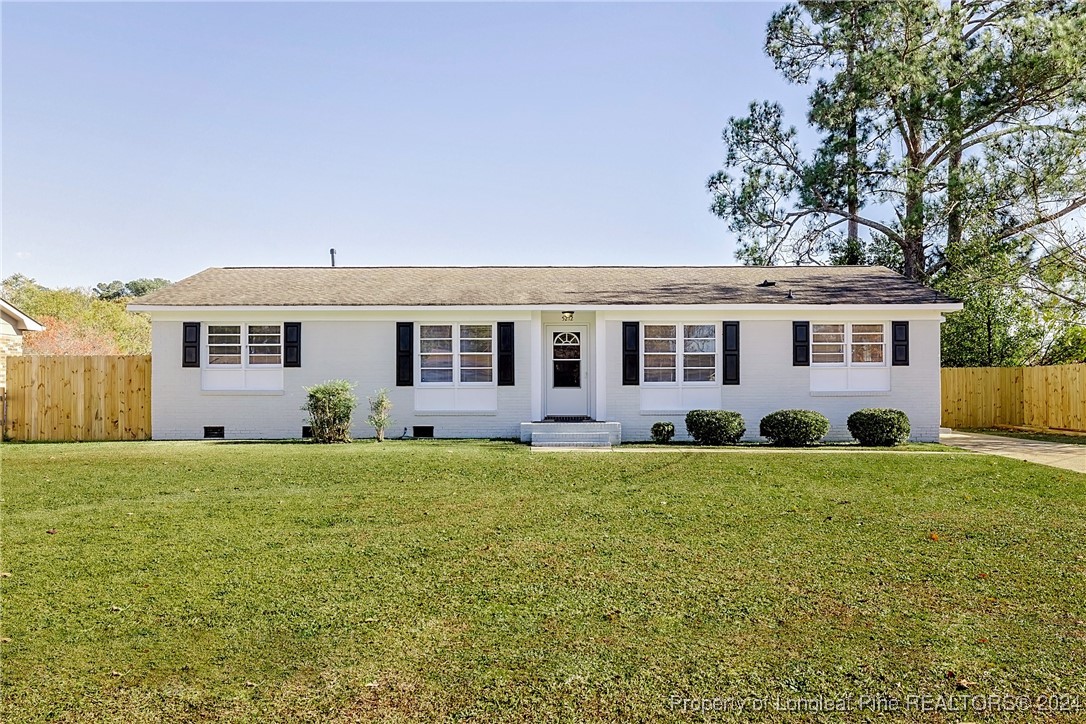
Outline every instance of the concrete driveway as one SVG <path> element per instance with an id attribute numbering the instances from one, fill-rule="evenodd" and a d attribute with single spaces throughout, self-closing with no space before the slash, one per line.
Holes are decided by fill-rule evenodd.
<path id="1" fill-rule="evenodd" d="M 944 444 L 975 452 L 990 454 L 1032 462 L 1086 474 L 1086 445 L 1038 441 L 1000 436 L 953 431 L 948 433 L 941 434 L 940 441 Z"/>

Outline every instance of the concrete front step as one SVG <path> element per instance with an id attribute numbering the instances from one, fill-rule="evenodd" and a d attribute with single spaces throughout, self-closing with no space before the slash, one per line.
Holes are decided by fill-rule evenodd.
<path id="1" fill-rule="evenodd" d="M 610 436 L 605 430 L 604 432 L 559 432 L 555 433 L 545 432 L 533 432 L 531 438 L 531 445 L 536 446 L 569 447 L 611 447 Z"/>
<path id="2" fill-rule="evenodd" d="M 568 447 L 607 447 L 621 443 L 621 424 L 616 422 L 529 422 L 521 424 L 521 441 L 537 446 Z"/>

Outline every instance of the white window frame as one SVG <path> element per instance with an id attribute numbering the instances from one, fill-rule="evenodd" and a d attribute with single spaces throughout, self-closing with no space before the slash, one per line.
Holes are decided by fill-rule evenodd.
<path id="1" fill-rule="evenodd" d="M 256 322 L 250 323 L 234 321 L 223 321 L 205 323 L 206 331 L 203 335 L 203 349 L 204 369 L 220 370 L 239 369 L 257 369 L 262 370 L 283 368 L 284 350 L 284 326 L 282 322 Z M 213 326 L 237 326 L 240 330 L 240 342 L 241 360 L 240 364 L 215 364 L 211 362 L 210 341 L 211 334 L 209 329 Z M 262 363 L 249 363 L 249 326 L 277 326 L 279 330 L 279 349 L 280 363 L 276 364 Z"/>
<path id="2" fill-rule="evenodd" d="M 639 379 L 641 385 L 653 387 L 714 387 L 721 384 L 721 323 L 712 321 L 687 321 L 645 321 L 640 324 Z M 685 325 L 712 326 L 714 330 L 714 374 L 715 380 L 705 381 L 684 381 L 685 338 L 684 329 Z M 675 369 L 676 375 L 675 381 L 645 381 L 645 354 L 668 354 L 646 352 L 646 330 L 647 326 L 674 326 L 676 331 Z M 710 354 L 703 352 L 693 352 L 692 354 Z"/>
<path id="3" fill-rule="evenodd" d="M 424 321 L 415 323 L 414 340 L 414 357 L 415 377 L 418 386 L 428 388 L 452 388 L 457 387 L 484 388 L 497 386 L 497 344 L 496 323 L 483 321 L 475 322 Z M 422 382 L 421 360 L 423 353 L 421 349 L 421 332 L 423 326 L 452 326 L 452 382 Z M 487 382 L 461 382 L 461 354 L 487 354 L 485 353 L 462 353 L 460 349 L 461 343 L 461 326 L 486 326 L 490 327 L 491 351 L 491 380 Z"/>
<path id="4" fill-rule="evenodd" d="M 848 367 L 867 368 L 880 368 L 888 366 L 887 322 L 871 321 L 857 321 L 853 322 L 831 321 L 811 321 L 811 339 L 809 352 L 811 357 L 811 366 L 822 368 L 844 368 Z M 879 325 L 882 329 L 883 362 L 852 362 L 853 330 L 853 325 Z M 814 358 L 814 325 L 844 325 L 844 341 L 843 362 L 817 362 Z M 858 343 L 862 344 L 875 344 L 873 343 Z"/>

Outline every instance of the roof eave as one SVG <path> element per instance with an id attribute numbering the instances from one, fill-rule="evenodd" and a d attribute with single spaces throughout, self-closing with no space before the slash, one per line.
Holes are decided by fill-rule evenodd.
<path id="1" fill-rule="evenodd" d="M 0 298 L 0 307 L 8 314 L 18 320 L 21 326 L 18 331 L 44 331 L 45 327 L 41 324 L 6 300 Z"/>
<path id="2" fill-rule="evenodd" d="M 951 313 L 962 310 L 963 304 L 959 302 L 877 303 L 856 304 L 844 303 L 811 304 L 797 303 L 721 303 L 699 304 L 582 304 L 570 302 L 561 304 L 461 305 L 448 304 L 418 305 L 165 305 L 128 304 L 128 311 L 151 313 L 157 312 L 210 311 L 219 312 L 272 311 L 383 311 L 408 311 L 423 310 L 476 311 L 489 309 L 519 311 L 564 311 L 572 309 L 579 311 L 654 311 L 670 309 L 712 310 L 723 309 L 743 311 L 796 310 L 827 310 L 847 308 L 858 310 L 901 310 Z"/>

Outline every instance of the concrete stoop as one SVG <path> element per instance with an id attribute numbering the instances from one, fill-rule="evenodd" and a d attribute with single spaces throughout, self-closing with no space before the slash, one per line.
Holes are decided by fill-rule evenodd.
<path id="1" fill-rule="evenodd" d="M 608 448 L 621 442 L 621 424 L 617 422 L 545 422 L 521 422 L 520 437 L 521 441 L 539 447 L 600 448 Z"/>

